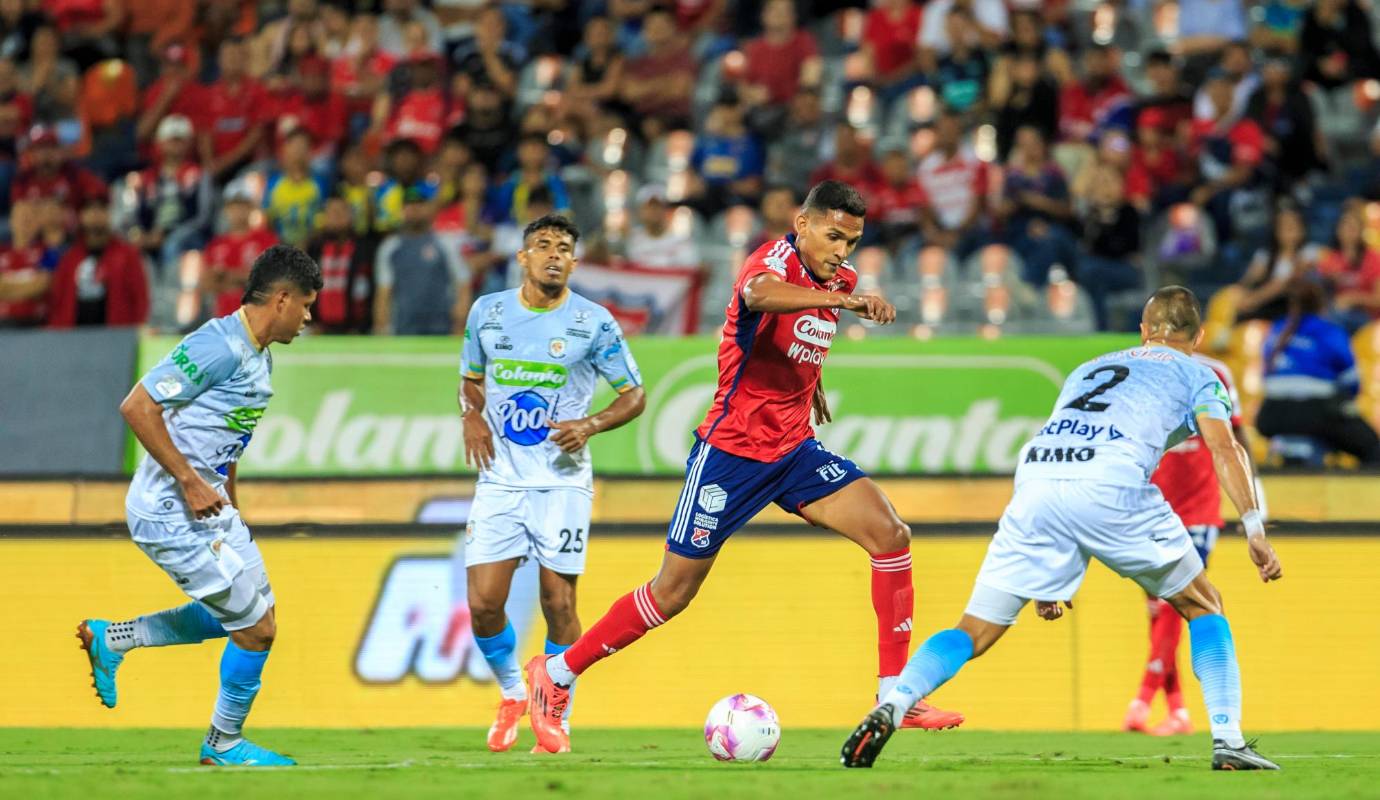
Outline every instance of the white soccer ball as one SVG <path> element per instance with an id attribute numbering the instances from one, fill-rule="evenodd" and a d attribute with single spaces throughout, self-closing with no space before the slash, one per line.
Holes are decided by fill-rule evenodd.
<path id="1" fill-rule="evenodd" d="M 767 761 L 774 753 L 780 741 L 780 725 L 775 711 L 762 699 L 750 694 L 736 694 L 719 700 L 710 710 L 704 728 L 706 745 L 715 759 L 722 761 Z"/>

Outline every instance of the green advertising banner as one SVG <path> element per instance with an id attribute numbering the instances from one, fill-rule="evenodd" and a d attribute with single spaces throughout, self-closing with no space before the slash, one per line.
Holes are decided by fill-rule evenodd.
<path id="1" fill-rule="evenodd" d="M 818 429 L 819 439 L 870 472 L 883 474 L 1006 473 L 1014 470 L 1017 450 L 1048 416 L 1066 372 L 1095 355 L 1135 343 L 1126 336 L 914 340 L 908 339 L 835 340 L 824 367 L 824 381 L 835 421 Z M 274 349 L 273 400 L 241 462 L 241 476 L 390 476 L 466 472 L 457 403 L 459 338 L 310 337 Z M 644 414 L 626 427 L 595 437 L 591 444 L 597 474 L 681 476 L 693 433 L 711 402 L 716 383 L 716 338 L 648 338 L 633 339 L 631 346 L 645 380 L 649 400 Z M 176 345 L 175 338 L 146 338 L 141 349 L 141 372 L 150 368 Z M 612 400 L 613 392 L 604 385 L 594 401 L 596 411 Z"/>

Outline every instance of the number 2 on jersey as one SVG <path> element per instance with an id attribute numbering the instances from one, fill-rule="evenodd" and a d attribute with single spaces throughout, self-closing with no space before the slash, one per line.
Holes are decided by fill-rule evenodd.
<path id="1" fill-rule="evenodd" d="M 1122 365 L 1107 365 L 1096 369 L 1084 376 L 1085 381 L 1094 379 L 1102 373 L 1111 372 L 1112 377 L 1091 390 L 1069 402 L 1064 408 L 1092 412 L 1101 412 L 1107 410 L 1111 403 L 1094 400 L 1099 396 L 1126 380 L 1130 373 L 1130 369 Z"/>

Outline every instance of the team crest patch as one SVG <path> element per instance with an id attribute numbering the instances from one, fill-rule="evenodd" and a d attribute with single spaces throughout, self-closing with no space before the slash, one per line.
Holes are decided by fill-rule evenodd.
<path id="1" fill-rule="evenodd" d="M 156 383 L 155 387 L 164 399 L 179 395 L 183 388 L 181 383 L 176 378 L 168 377 Z"/>
<path id="2" fill-rule="evenodd" d="M 706 548 L 710 542 L 710 531 L 705 528 L 693 528 L 693 532 L 690 539 L 692 545 L 699 548 Z"/>
<path id="3" fill-rule="evenodd" d="M 560 337 L 555 337 L 550 340 L 548 351 L 551 357 L 556 358 L 563 358 L 565 355 L 567 343 L 565 339 Z"/>
<path id="4" fill-rule="evenodd" d="M 580 310 L 575 312 L 573 319 L 576 324 L 582 324 L 588 322 L 589 318 L 589 312 L 584 310 Z"/>

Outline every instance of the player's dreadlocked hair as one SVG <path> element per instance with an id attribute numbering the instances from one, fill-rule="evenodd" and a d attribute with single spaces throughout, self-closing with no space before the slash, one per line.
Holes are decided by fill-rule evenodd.
<path id="1" fill-rule="evenodd" d="M 241 303 L 259 305 L 267 303 L 276 284 L 285 281 L 303 294 L 322 289 L 323 281 L 320 267 L 313 259 L 300 249 L 286 245 L 274 245 L 259 255 L 253 263 Z"/>
<path id="2" fill-rule="evenodd" d="M 856 217 L 864 217 L 866 213 L 866 203 L 860 194 L 853 186 L 840 181 L 826 180 L 815 185 L 810 191 L 803 205 L 805 211 L 825 212 L 837 210 Z"/>
<path id="3" fill-rule="evenodd" d="M 548 229 L 569 235 L 573 242 L 578 242 L 580 234 L 578 227 L 564 215 L 558 214 L 547 214 L 529 223 L 523 231 L 523 238 L 524 244 L 532 235 L 541 230 Z M 528 204 L 532 202 L 531 197 Z"/>
<path id="4" fill-rule="evenodd" d="M 1192 291 L 1184 287 L 1175 285 L 1163 287 L 1155 292 L 1147 303 L 1143 312 L 1142 321 L 1152 336 L 1168 338 L 1178 336 L 1190 339 L 1196 337 L 1201 327 L 1201 313 L 1198 301 Z"/>

